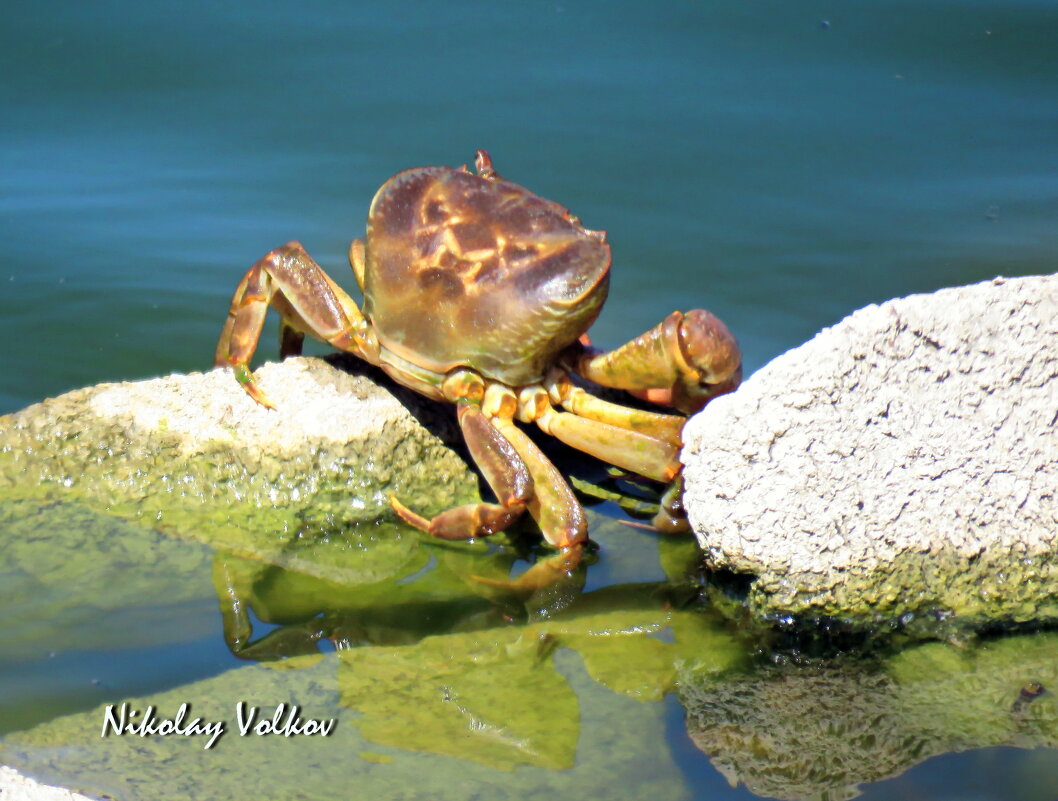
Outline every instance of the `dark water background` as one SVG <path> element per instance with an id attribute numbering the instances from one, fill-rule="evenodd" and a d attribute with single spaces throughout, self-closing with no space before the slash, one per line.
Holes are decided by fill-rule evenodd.
<path id="1" fill-rule="evenodd" d="M 0 414 L 85 384 L 207 369 L 232 290 L 245 268 L 270 248 L 296 237 L 341 284 L 354 285 L 344 257 L 377 186 L 398 169 L 425 164 L 459 165 L 488 147 L 501 174 L 571 208 L 590 227 L 608 230 L 615 258 L 610 299 L 592 337 L 610 347 L 655 324 L 674 308 L 708 307 L 726 321 L 742 342 L 748 373 L 864 304 L 994 277 L 1054 272 L 1058 250 L 1058 4 L 1031 0 L 872 2 L 631 3 L 597 2 L 399 4 L 195 2 L 175 4 L 59 0 L 7 8 L 0 45 Z M 929 761 L 874 797 L 977 799 L 1053 799 L 1058 793 L 1034 780 L 1055 755 L 991 750 Z M 702 783 L 719 799 L 724 786 L 703 761 Z"/>

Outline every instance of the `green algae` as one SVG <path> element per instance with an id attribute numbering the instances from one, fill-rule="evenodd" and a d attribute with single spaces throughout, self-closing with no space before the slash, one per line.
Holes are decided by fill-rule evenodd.
<path id="1" fill-rule="evenodd" d="M 687 622 L 698 614 L 671 610 L 672 586 L 609 587 L 583 596 L 575 585 L 569 598 L 555 598 L 554 618 L 522 626 L 508 623 L 518 600 L 475 579 L 507 577 L 514 554 L 488 545 L 439 543 L 413 534 L 414 547 L 386 548 L 387 524 L 370 526 L 377 533 L 350 544 L 348 532 L 294 537 L 265 549 L 248 534 L 240 550 L 254 553 L 251 558 L 200 544 L 233 541 L 246 522 L 214 517 L 209 528 L 190 533 L 168 520 L 125 519 L 43 493 L 5 490 L 0 498 L 3 565 L 21 583 L 9 585 L 29 605 L 54 595 L 28 623 L 37 633 L 22 645 L 31 653 L 68 621 L 72 630 L 88 617 L 118 616 L 149 598 L 174 603 L 202 594 L 190 575 L 211 575 L 221 604 L 230 590 L 256 620 L 279 626 L 239 656 L 277 660 L 139 699 L 112 698 L 172 715 L 182 702 L 191 703 L 194 716 L 229 720 L 229 730 L 212 753 L 190 738 L 99 737 L 103 706 L 8 734 L 0 747 L 0 760 L 39 777 L 127 799 L 288 797 L 331 798 L 335 785 L 351 786 L 377 797 L 404 797 L 409 781 L 439 797 L 462 798 L 474 786 L 496 786 L 499 798 L 549 786 L 557 792 L 584 794 L 602 782 L 619 798 L 622 783 L 653 786 L 670 798 L 688 794 L 664 747 L 662 705 L 638 703 L 673 690 L 677 663 L 712 652 L 717 670 L 740 653 L 726 634 Z M 331 737 L 281 739 L 234 735 L 234 705 L 241 700 L 267 709 L 295 702 L 312 718 L 338 717 L 339 727 Z M 320 626 L 343 647 L 339 655 L 276 648 L 275 641 L 318 644 Z M 636 763 L 645 756 L 657 767 L 646 777 Z"/>
<path id="2" fill-rule="evenodd" d="M 167 643 L 188 606 L 199 601 L 210 588 L 203 580 L 212 558 L 208 548 L 180 541 L 71 502 L 41 503 L 35 499 L 0 493 L 0 608 L 4 609 L 3 660 L 22 659 L 57 648 L 84 649 Z M 150 622 L 143 619 L 148 609 L 154 617 Z"/>
<path id="3" fill-rule="evenodd" d="M 0 563 L 10 581 L 2 600 L 25 619 L 5 630 L 5 644 L 28 655 L 56 639 L 90 646 L 99 629 L 81 629 L 88 619 L 113 620 L 112 643 L 147 633 L 142 645 L 173 637 L 172 628 L 119 630 L 137 606 L 167 604 L 176 612 L 199 596 L 211 568 L 218 597 L 232 589 L 254 618 L 276 627 L 239 656 L 274 660 L 133 700 L 118 692 L 108 699 L 171 714 L 186 701 L 198 716 L 229 721 L 229 731 L 209 753 L 193 738 L 99 737 L 103 706 L 6 734 L 0 741 L 0 760 L 38 777 L 128 800 L 178 798 L 333 798 L 336 786 L 360 796 L 466 798 L 487 788 L 490 798 L 550 794 L 685 797 L 692 795 L 666 748 L 663 698 L 676 690 L 687 707 L 692 738 L 726 777 L 776 798 L 850 798 L 863 783 L 898 774 L 930 755 L 987 746 L 1058 747 L 1058 634 L 993 639 L 967 649 L 929 642 L 888 657 L 753 667 L 747 647 L 721 629 L 713 617 L 681 608 L 695 591 L 681 582 L 694 570 L 690 552 L 679 538 L 656 541 L 670 582 L 610 586 L 584 594 L 575 583 L 553 597 L 543 613 L 537 599 L 510 597 L 474 577 L 506 577 L 515 556 L 508 549 L 415 539 L 416 549 L 382 551 L 372 568 L 371 545 L 351 547 L 342 533 L 296 537 L 254 559 L 202 546 L 208 536 L 188 537 L 74 504 L 5 491 L 0 496 Z M 237 736 L 234 708 L 240 700 L 267 710 L 297 702 L 306 717 L 339 719 L 331 737 Z M 622 527 L 592 517 L 592 526 L 607 540 Z M 337 655 L 319 649 L 321 630 L 340 649 Z"/>
<path id="4" fill-rule="evenodd" d="M 681 699 L 688 711 L 688 728 L 694 741 L 731 782 L 739 782 L 758 795 L 794 801 L 850 799 L 859 794 L 859 785 L 900 774 L 935 755 L 988 747 L 1056 748 L 1058 739 L 1058 633 L 998 637 L 969 648 L 934 642 L 915 645 L 887 658 L 865 659 L 850 655 L 811 663 L 777 662 L 737 676 L 682 675 Z"/>
<path id="5" fill-rule="evenodd" d="M 926 643 L 899 653 L 888 662 L 887 671 L 900 690 L 895 699 L 894 714 L 915 722 L 916 736 L 945 750 L 964 750 L 985 745 L 1017 745 L 1023 747 L 1058 746 L 1058 633 L 1044 632 L 1029 636 L 1011 637 L 985 641 L 972 648 L 962 648 L 940 643 Z M 1038 686 L 1043 691 L 1037 695 L 1030 689 Z"/>
<path id="6" fill-rule="evenodd" d="M 990 547 L 970 562 L 958 556 L 906 551 L 897 554 L 881 568 L 872 572 L 848 571 L 837 584 L 833 576 L 808 574 L 753 580 L 744 601 L 753 615 L 763 621 L 796 617 L 807 627 L 822 619 L 841 622 L 845 627 L 869 631 L 898 622 L 902 630 L 918 638 L 945 637 L 953 633 L 1058 620 L 1058 551 L 1027 553 L 1013 544 L 1009 550 Z"/>
<path id="7" fill-rule="evenodd" d="M 347 668 L 339 673 L 342 704 L 361 712 L 358 725 L 364 735 L 375 742 L 405 749 L 451 755 L 506 771 L 522 763 L 559 770 L 573 767 L 580 734 L 580 709 L 574 689 L 554 665 L 556 653 L 577 653 L 589 677 L 617 694 L 642 701 L 657 701 L 676 688 L 677 667 L 685 658 L 708 659 L 715 671 L 730 669 L 743 654 L 715 629 L 675 626 L 674 621 L 698 616 L 693 613 L 648 609 L 562 617 L 542 623 L 427 638 L 412 646 L 345 651 L 340 655 Z M 667 643 L 655 636 L 665 628 L 688 635 Z"/>
<path id="8" fill-rule="evenodd" d="M 728 635 L 701 627 L 693 640 L 662 642 L 658 636 L 692 613 L 671 611 L 672 589 L 664 586 L 611 587 L 557 602 L 554 619 L 522 626 L 509 623 L 513 603 L 474 576 L 507 577 L 514 555 L 485 545 L 448 544 L 417 537 L 414 559 L 379 557 L 387 569 L 356 567 L 355 561 L 372 561 L 371 550 L 351 549 L 340 536 L 295 538 L 270 552 L 270 562 L 203 547 L 209 536 L 170 536 L 166 521 L 148 526 L 69 501 L 55 502 L 6 490 L 0 500 L 4 569 L 22 581 L 12 592 L 27 592 L 24 604 L 55 595 L 29 623 L 38 633 L 22 644 L 30 654 L 69 619 L 71 627 L 141 605 L 199 597 L 203 586 L 189 577 L 213 575 L 219 596 L 233 588 L 255 619 L 275 624 L 264 644 L 326 624 L 342 652 L 276 653 L 261 645 L 239 656 L 275 660 L 137 699 L 119 691 L 108 700 L 171 716 L 186 701 L 195 717 L 228 720 L 228 731 L 211 752 L 193 737 L 100 737 L 105 706 L 45 722 L 0 738 L 0 760 L 36 777 L 123 799 L 208 798 L 333 798 L 336 786 L 379 798 L 423 797 L 462 798 L 489 786 L 497 797 L 520 797 L 542 790 L 583 796 L 602 787 L 618 798 L 628 786 L 651 787 L 668 798 L 689 795 L 664 745 L 664 704 L 641 704 L 672 689 L 677 661 L 702 652 L 734 653 Z M 331 737 L 237 736 L 235 705 L 242 700 L 267 712 L 281 703 L 298 704 L 306 717 L 339 719 Z"/>
<path id="9" fill-rule="evenodd" d="M 342 531 L 349 558 L 335 562 L 332 571 L 350 579 L 356 551 L 389 552 L 388 563 L 410 559 L 418 549 L 418 538 L 399 527 L 372 529 L 372 524 L 394 520 L 388 501 L 392 494 L 428 514 L 478 498 L 476 475 L 449 445 L 459 442 L 448 406 L 419 401 L 414 417 L 396 398 L 361 375 L 347 373 L 319 359 L 294 359 L 268 366 L 276 392 L 286 393 L 283 413 L 256 408 L 223 371 L 78 390 L 0 418 L 0 490 L 46 501 L 76 502 L 92 510 L 261 559 L 323 564 L 328 560 L 312 558 L 310 543 L 323 543 L 328 559 L 336 555 L 329 547 L 336 531 Z M 318 424 L 318 415 L 326 413 L 328 424 Z M 364 575 L 362 582 L 385 577 Z"/>
<path id="10" fill-rule="evenodd" d="M 664 744 L 664 704 L 642 702 L 642 674 L 629 685 L 597 683 L 588 663 L 602 660 L 598 647 L 590 660 L 578 658 L 577 649 L 589 641 L 611 644 L 610 663 L 651 664 L 665 651 L 669 664 L 652 680 L 657 689 L 672 689 L 673 665 L 682 651 L 700 653 L 714 643 L 726 654 L 727 635 L 701 630 L 697 641 L 663 643 L 651 636 L 687 613 L 656 609 L 581 616 L 537 624 L 426 638 L 415 645 L 367 647 L 270 663 L 247 667 L 130 702 L 138 710 L 154 704 L 160 716 L 172 716 L 181 703 L 191 703 L 194 716 L 230 723 L 213 751 L 204 751 L 204 737 L 100 737 L 104 707 L 72 715 L 0 739 L 0 760 L 46 780 L 124 799 L 288 798 L 331 799 L 339 786 L 359 797 L 395 798 L 424 797 L 463 799 L 487 789 L 491 798 L 522 798 L 533 795 L 637 797 L 646 790 L 675 800 L 691 795 Z M 278 703 L 299 704 L 303 718 L 338 719 L 330 737 L 238 736 L 234 707 L 240 700 L 270 714 Z"/>
<path id="11" fill-rule="evenodd" d="M 412 751 L 448 755 L 506 771 L 524 763 L 553 770 L 573 767 L 579 732 L 579 713 L 576 695 L 566 680 L 550 666 L 550 656 L 541 656 L 540 642 L 531 633 L 511 638 L 491 632 L 483 638 L 465 635 L 431 638 L 408 648 L 366 649 L 341 654 L 345 669 L 338 672 L 342 703 L 362 714 L 356 725 L 371 742 Z"/>

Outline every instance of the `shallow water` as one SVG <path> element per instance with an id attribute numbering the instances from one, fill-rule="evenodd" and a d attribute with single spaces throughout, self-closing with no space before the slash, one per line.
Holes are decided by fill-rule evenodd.
<path id="1" fill-rule="evenodd" d="M 184 3 L 179 8 L 104 2 L 25 4 L 10 12 L 0 36 L 0 228 L 6 251 L 0 270 L 0 414 L 81 385 L 207 368 L 231 292 L 245 268 L 268 249 L 296 237 L 344 286 L 354 285 L 344 257 L 377 185 L 400 168 L 422 164 L 461 164 L 485 146 L 503 175 L 570 207 L 587 225 L 608 230 L 615 257 L 610 299 L 592 334 L 597 344 L 616 345 L 676 309 L 704 305 L 725 320 L 740 339 L 749 372 L 860 306 L 897 296 L 1006 275 L 1053 272 L 1058 245 L 1058 7 L 1041 1 L 650 5 L 628 3 L 412 4 L 386 10 L 335 3 Z M 40 601 L 31 625 L 9 611 L 1 635 L 0 730 L 9 732 L 114 699 L 141 697 L 221 675 L 237 663 L 223 644 L 206 555 L 185 574 L 182 600 L 93 608 L 60 625 Z M 1058 750 L 991 748 L 935 758 L 865 789 L 865 797 L 1052 799 L 1058 786 Z M 685 779 L 683 796 L 745 799 L 688 740 L 680 705 L 672 697 L 659 704 L 643 753 Z M 663 579 L 652 540 L 616 538 L 589 576 L 590 590 Z M 382 780 L 399 784 L 424 767 L 396 760 Z M 577 690 L 600 700 L 604 720 L 608 695 L 580 677 Z M 517 788 L 524 795 L 555 787 L 544 774 Z M 102 634 L 110 627 L 138 632 L 139 646 Z M 274 340 L 266 332 L 262 355 L 272 358 Z M 27 626 L 38 635 L 22 654 Z"/>

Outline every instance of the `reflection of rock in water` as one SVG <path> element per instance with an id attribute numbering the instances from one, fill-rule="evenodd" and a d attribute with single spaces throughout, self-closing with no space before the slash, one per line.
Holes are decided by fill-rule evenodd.
<path id="1" fill-rule="evenodd" d="M 902 772 L 910 754 L 922 746 L 901 736 L 901 721 L 890 714 L 894 684 L 886 674 L 813 668 L 799 671 L 771 670 L 712 688 L 690 687 L 683 695 L 690 737 L 733 786 L 740 782 L 757 795 L 799 801 L 806 799 L 838 801 L 859 795 L 856 785 Z"/>
<path id="2" fill-rule="evenodd" d="M 969 651 L 937 642 L 914 647 L 873 665 L 840 661 L 822 666 L 771 666 L 726 680 L 683 678 L 681 693 L 691 738 L 733 785 L 740 782 L 757 795 L 793 801 L 839 801 L 859 795 L 858 785 L 897 775 L 934 755 L 1000 745 L 1028 748 L 1058 747 L 1058 695 L 1047 688 L 1058 687 L 1058 636 L 1052 632 L 994 640 Z"/>

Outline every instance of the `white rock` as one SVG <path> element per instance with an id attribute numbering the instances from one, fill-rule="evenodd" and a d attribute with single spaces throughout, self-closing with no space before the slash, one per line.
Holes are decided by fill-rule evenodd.
<path id="1" fill-rule="evenodd" d="M 865 308 L 766 365 L 733 394 L 715 400 L 685 427 L 686 502 L 692 524 L 713 567 L 756 575 L 750 599 L 760 613 L 884 617 L 931 611 L 1017 620 L 1054 613 L 1058 556 L 1058 276 L 1005 279 L 908 297 Z"/>
<path id="2" fill-rule="evenodd" d="M 0 797 L 7 801 L 92 801 L 88 797 L 63 788 L 45 785 L 21 774 L 14 769 L 4 766 L 0 766 Z"/>

